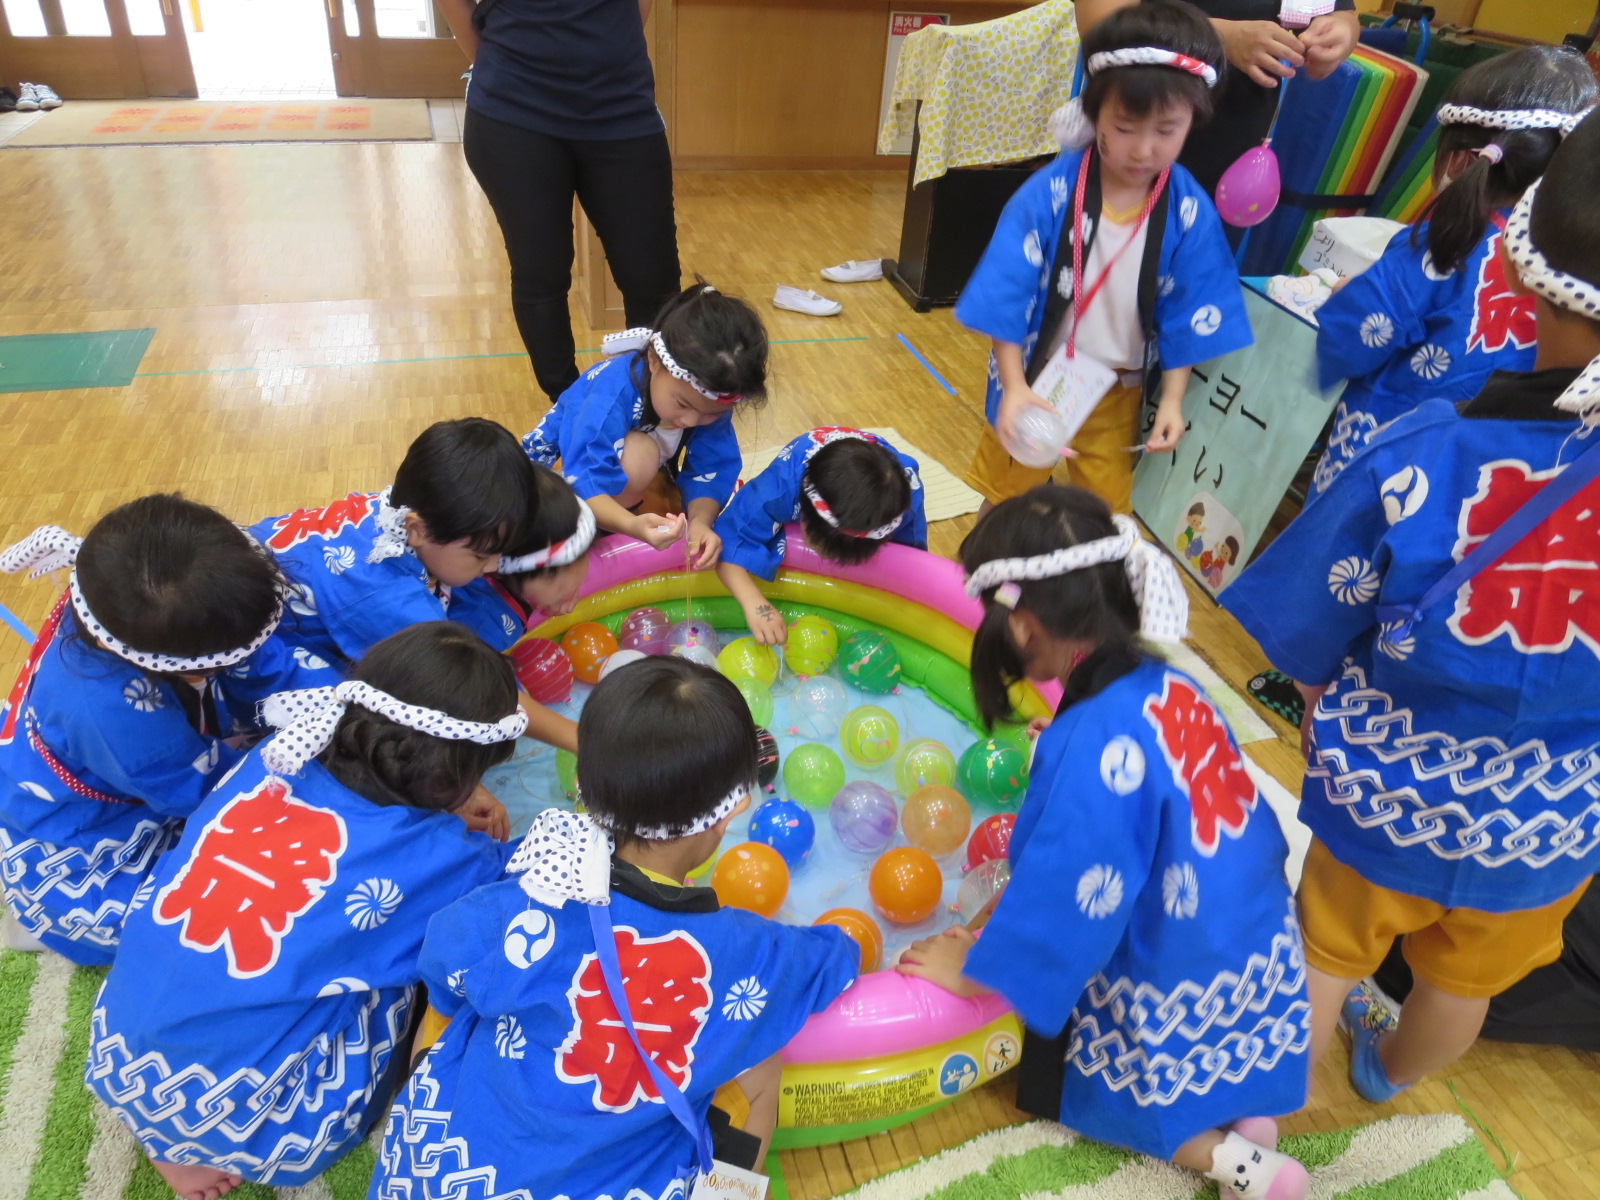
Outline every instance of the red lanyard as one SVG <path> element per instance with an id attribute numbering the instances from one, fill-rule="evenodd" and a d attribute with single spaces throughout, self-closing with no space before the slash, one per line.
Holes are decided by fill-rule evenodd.
<path id="1" fill-rule="evenodd" d="M 1086 151 L 1081 159 L 1076 181 L 1073 210 L 1072 250 L 1073 254 L 1072 300 L 1073 308 L 1073 323 L 1065 348 L 1066 357 L 1071 360 L 1075 355 L 1076 336 L 1083 314 L 1106 281 L 1117 261 L 1132 243 L 1160 197 L 1168 180 L 1170 168 L 1162 171 L 1146 198 L 1127 240 L 1110 258 L 1102 272 L 1085 295 L 1082 290 L 1084 205 L 1091 152 Z"/>

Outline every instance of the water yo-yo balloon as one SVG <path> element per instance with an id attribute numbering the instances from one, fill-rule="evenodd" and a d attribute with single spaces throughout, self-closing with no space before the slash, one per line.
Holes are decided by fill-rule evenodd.
<path id="1" fill-rule="evenodd" d="M 781 907 L 789 889 L 789 869 L 782 856 L 772 847 L 763 843 L 746 841 L 731 848 L 718 859 L 711 873 L 712 886 L 721 904 L 748 910 L 769 918 L 774 917 Z"/>
<path id="2" fill-rule="evenodd" d="M 1004 858 L 996 858 L 983 863 L 966 874 L 959 887 L 955 904 L 958 915 L 963 922 L 969 922 L 978 915 L 991 899 L 1003 889 L 1009 880 L 1011 872 L 1009 861 Z"/>
<path id="3" fill-rule="evenodd" d="M 767 800 L 754 810 L 749 820 L 747 836 L 750 841 L 763 843 L 777 850 L 791 869 L 801 866 L 815 841 L 815 826 L 813 818 L 807 810 L 793 801 L 775 798 Z"/>
<path id="4" fill-rule="evenodd" d="M 573 663 L 557 643 L 549 639 L 536 637 L 526 637 L 517 643 L 509 653 L 518 683 L 533 700 L 546 705 L 566 701 L 570 696 L 574 673 Z"/>
<path id="5" fill-rule="evenodd" d="M 955 779 L 956 764 L 954 756 L 944 744 L 932 738 L 921 738 L 905 743 L 893 760 L 896 784 L 901 793 L 908 796 L 918 789 L 932 784 L 950 786 Z"/>
<path id="6" fill-rule="evenodd" d="M 776 679 L 778 668 L 777 658 L 771 647 L 759 644 L 752 637 L 739 637 L 728 643 L 717 655 L 717 665 L 720 671 L 731 680 L 749 679 L 769 688 Z"/>
<path id="7" fill-rule="evenodd" d="M 849 699 L 842 685 L 828 676 L 816 675 L 800 680 L 789 697 L 790 712 L 797 734 L 812 739 L 830 738 L 836 734 L 849 710 Z"/>
<path id="8" fill-rule="evenodd" d="M 712 626 L 706 621 L 697 618 L 676 623 L 668 630 L 665 641 L 668 652 L 677 652 L 680 648 L 693 646 L 706 649 L 711 657 L 711 665 L 716 667 L 716 658 L 722 648 L 720 639 Z"/>
<path id="9" fill-rule="evenodd" d="M 885 849 L 893 838 L 898 820 L 898 813 L 894 799 L 884 788 L 870 781 L 859 780 L 848 783 L 836 792 L 829 804 L 829 822 L 839 841 L 847 850 L 864 854 L 875 854 Z"/>
<path id="10" fill-rule="evenodd" d="M 762 787 L 770 786 L 777 777 L 780 763 L 780 751 L 776 740 L 769 730 L 759 725 L 756 730 L 757 744 L 758 781 Z"/>
<path id="11" fill-rule="evenodd" d="M 970 871 L 986 862 L 1007 857 L 1016 818 L 1014 814 L 1005 813 L 991 816 L 979 823 L 968 842 L 967 849 L 967 865 Z"/>
<path id="12" fill-rule="evenodd" d="M 829 747 L 814 743 L 803 743 L 792 750 L 783 764 L 782 772 L 785 789 L 793 798 L 810 807 L 821 807 L 828 804 L 834 795 L 845 784 L 845 768 L 838 755 Z"/>
<path id="13" fill-rule="evenodd" d="M 1269 144 L 1265 143 L 1248 150 L 1229 166 L 1220 178 L 1215 191 L 1216 208 L 1223 221 L 1233 226 L 1243 228 L 1255 226 L 1265 220 L 1277 206 L 1281 190 L 1279 163 Z"/>
<path id="14" fill-rule="evenodd" d="M 869 893 L 880 914 L 893 923 L 905 925 L 918 923 L 933 913 L 942 897 L 943 880 L 937 864 L 925 851 L 907 846 L 888 850 L 875 862 L 869 875 Z"/>
<path id="15" fill-rule="evenodd" d="M 671 624 L 665 613 L 655 607 L 642 607 L 632 611 L 623 621 L 618 628 L 619 643 L 622 648 L 638 650 L 648 655 L 664 654 L 667 648 L 665 642 Z"/>
<path id="16" fill-rule="evenodd" d="M 703 644 L 695 643 L 689 643 L 672 647 L 669 652 L 671 656 L 683 658 L 710 669 L 717 669 L 717 654 L 709 647 Z"/>
<path id="17" fill-rule="evenodd" d="M 860 972 L 864 974 L 876 970 L 882 962 L 883 940 L 881 931 L 871 917 L 857 909 L 845 907 L 825 911 L 813 921 L 813 926 L 832 925 L 841 929 L 857 943 L 861 953 Z"/>
<path id="18" fill-rule="evenodd" d="M 1028 759 L 1025 751 L 1008 742 L 990 738 L 973 743 L 963 752 L 958 764 L 958 780 L 961 791 L 972 801 L 1002 807 L 1012 807 L 1026 790 L 1028 777 Z"/>
<path id="19" fill-rule="evenodd" d="M 773 702 L 770 689 L 753 679 L 741 678 L 733 681 L 749 707 L 754 722 L 760 727 L 770 724 L 773 713 Z"/>
<path id="20" fill-rule="evenodd" d="M 618 649 L 610 654 L 599 671 L 598 679 L 603 680 L 622 667 L 630 663 L 643 660 L 648 656 L 642 651 L 630 649 Z"/>
<path id="21" fill-rule="evenodd" d="M 846 757 L 859 766 L 872 767 L 888 761 L 898 747 L 900 738 L 899 722 L 888 711 L 875 705 L 862 705 L 846 714 L 839 731 L 839 741 Z"/>
<path id="22" fill-rule="evenodd" d="M 898 686 L 902 669 L 899 654 L 892 641 L 883 633 L 873 630 L 858 632 L 846 639 L 840 650 L 839 662 L 846 680 L 866 692 L 880 694 L 890 693 Z"/>
<path id="23" fill-rule="evenodd" d="M 620 647 L 617 638 L 604 626 L 595 622 L 581 622 L 574 625 L 563 634 L 560 645 L 572 663 L 577 680 L 591 684 L 598 682 L 600 673 L 610 655 Z"/>
<path id="24" fill-rule="evenodd" d="M 971 828 L 971 810 L 965 798 L 952 787 L 935 784 L 919 788 L 907 798 L 901 817 L 901 825 L 908 843 L 937 857 L 952 853 L 964 846 Z"/>
<path id="25" fill-rule="evenodd" d="M 564 797 L 569 800 L 577 800 L 579 793 L 577 775 L 577 763 L 575 754 L 563 749 L 557 749 L 555 762 L 558 780 Z"/>
<path id="26" fill-rule="evenodd" d="M 806 614 L 799 617 L 789 628 L 783 652 L 785 663 L 796 675 L 807 676 L 820 675 L 831 666 L 838 652 L 839 642 L 837 631 L 831 623 L 814 614 Z"/>
<path id="27" fill-rule="evenodd" d="M 1002 438 L 1002 443 L 1010 456 L 1023 465 L 1034 469 L 1051 467 L 1060 462 L 1070 441 L 1071 433 L 1065 421 L 1054 409 L 1030 404 L 1017 414 L 1012 423 L 1013 435 L 1010 439 Z"/>

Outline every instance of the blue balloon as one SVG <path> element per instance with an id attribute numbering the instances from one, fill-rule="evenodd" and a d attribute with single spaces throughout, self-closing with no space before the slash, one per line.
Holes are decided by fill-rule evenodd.
<path id="1" fill-rule="evenodd" d="M 784 799 L 770 799 L 761 804 L 751 815 L 747 835 L 749 840 L 765 843 L 777 851 L 792 869 L 803 863 L 815 841 L 815 825 L 811 814 L 800 804 Z"/>

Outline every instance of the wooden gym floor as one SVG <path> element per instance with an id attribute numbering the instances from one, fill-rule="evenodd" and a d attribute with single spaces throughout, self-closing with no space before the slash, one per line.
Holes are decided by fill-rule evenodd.
<path id="1" fill-rule="evenodd" d="M 544 411 L 512 323 L 499 232 L 454 144 L 323 144 L 0 151 L 0 335 L 154 326 L 156 332 L 138 376 L 128 388 L 0 395 L 7 464 L 0 476 L 0 545 L 47 521 L 81 532 L 109 507 L 156 489 L 180 489 L 244 522 L 386 483 L 412 436 L 435 419 L 482 414 L 523 433 Z M 772 335 L 770 403 L 738 426 L 747 449 L 777 444 L 810 424 L 892 425 L 959 473 L 982 427 L 983 340 L 955 326 L 947 309 L 917 316 L 885 284 L 827 285 L 815 273 L 829 263 L 895 253 L 904 180 L 897 173 L 683 173 L 676 182 L 683 268 L 755 303 Z M 1380 1109 L 1362 1102 L 1347 1085 L 1342 1045 L 1317 1070 L 1310 1106 L 1285 1124 L 1289 1132 L 1353 1125 L 1388 1113 L 1456 1111 L 1447 1081 L 1514 1156 L 1513 1186 L 1530 1200 L 1600 1198 L 1600 1117 L 1595 1054 L 1482 1043 L 1451 1071 Z M 910 1126 L 869 1140 L 785 1154 L 785 1171 L 795 1200 L 826 1197 L 996 1126 L 1019 1120 L 1005 1079 Z M 1197 594 L 1193 622 L 1196 648 L 1240 691 L 1265 660 L 1233 621 Z M 843 315 L 822 320 L 771 308 L 776 283 L 812 287 L 845 303 Z M 1272 717 L 1281 737 L 1247 749 L 1286 786 L 1298 790 L 1300 766 L 1294 732 Z M 0 601 L 35 626 L 52 602 L 48 588 L 0 576 Z M 960 391 L 951 398 L 893 338 L 903 332 Z M 933 526 L 933 550 L 952 555 L 972 518 Z M 21 640 L 0 631 L 0 670 L 7 683 L 25 655 Z M 576 319 L 579 347 L 597 347 L 599 337 Z"/>

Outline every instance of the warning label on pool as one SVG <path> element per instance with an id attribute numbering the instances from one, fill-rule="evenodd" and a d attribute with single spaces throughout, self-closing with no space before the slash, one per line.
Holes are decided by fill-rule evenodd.
<path id="1" fill-rule="evenodd" d="M 790 1127 L 830 1126 L 876 1120 L 887 1115 L 923 1107 L 940 1099 L 937 1066 L 930 1065 L 903 1074 L 863 1080 L 834 1080 L 790 1084 L 786 1081 L 782 1089 L 780 1101 L 780 1123 Z"/>

